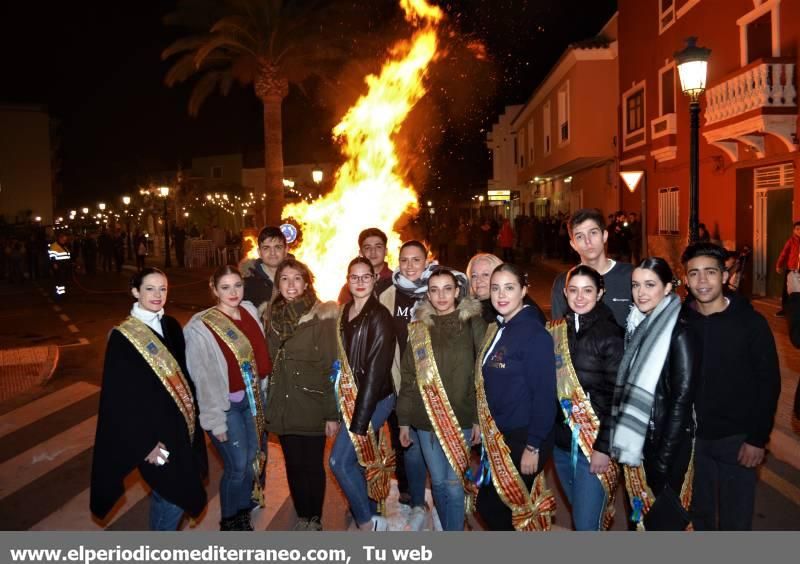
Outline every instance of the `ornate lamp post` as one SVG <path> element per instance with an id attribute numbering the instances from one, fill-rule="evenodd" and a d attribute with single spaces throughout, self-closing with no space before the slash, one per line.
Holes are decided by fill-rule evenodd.
<path id="1" fill-rule="evenodd" d="M 688 37 L 686 48 L 674 54 L 680 78 L 682 91 L 690 98 L 690 205 L 689 228 L 689 243 L 696 242 L 698 238 L 699 214 L 699 113 L 700 106 L 699 99 L 706 87 L 707 65 L 711 50 L 696 46 L 697 37 Z"/>
<path id="2" fill-rule="evenodd" d="M 170 190 L 169 186 L 162 186 L 159 188 L 159 192 L 164 201 L 163 219 L 164 227 L 165 256 L 164 267 L 167 268 L 171 267 L 170 249 L 170 239 L 168 221 L 168 198 Z"/>

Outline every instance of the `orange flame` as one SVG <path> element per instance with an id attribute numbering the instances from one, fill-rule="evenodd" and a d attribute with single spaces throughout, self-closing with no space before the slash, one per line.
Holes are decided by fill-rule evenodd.
<path id="1" fill-rule="evenodd" d="M 245 244 L 243 245 L 245 249 L 249 249 L 246 252 L 246 259 L 259 259 L 258 246 L 258 242 L 256 237 L 252 235 L 245 235 L 244 238 Z"/>
<path id="2" fill-rule="evenodd" d="M 370 89 L 348 111 L 333 131 L 347 160 L 335 174 L 335 184 L 331 193 L 312 203 L 303 202 L 285 206 L 282 217 L 292 217 L 300 224 L 303 234 L 302 244 L 292 252 L 317 275 L 315 286 L 321 299 L 335 299 L 344 281 L 347 265 L 357 252 L 358 233 L 369 227 L 377 227 L 388 235 L 389 263 L 395 263 L 401 237 L 394 231 L 394 224 L 404 213 L 416 211 L 419 207 L 416 193 L 400 176 L 400 162 L 393 139 L 409 112 L 426 92 L 423 81 L 430 63 L 436 54 L 438 41 L 435 25 L 443 16 L 441 10 L 423 0 L 399 0 L 408 21 L 419 28 L 409 41 L 398 42 L 391 51 L 391 59 L 385 63 L 379 75 L 368 75 L 365 80 Z"/>

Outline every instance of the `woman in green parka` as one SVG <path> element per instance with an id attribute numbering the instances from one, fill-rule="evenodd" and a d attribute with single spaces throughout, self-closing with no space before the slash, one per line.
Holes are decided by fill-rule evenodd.
<path id="1" fill-rule="evenodd" d="M 409 426 L 416 429 L 424 459 L 431 477 L 433 499 L 444 531 L 463 531 L 467 490 L 465 473 L 469 463 L 471 446 L 480 443 L 480 430 L 477 416 L 474 377 L 475 363 L 486 329 L 480 302 L 466 295 L 467 279 L 462 273 L 440 266 L 429 276 L 426 299 L 417 306 L 409 331 L 409 340 L 401 364 L 401 388 L 397 404 L 401 445 L 408 446 L 410 439 Z"/>
<path id="2" fill-rule="evenodd" d="M 273 359 L 273 372 L 270 381 L 266 412 L 267 430 L 278 435 L 284 456 L 288 483 L 298 518 L 295 530 L 322 530 L 321 517 L 325 488 L 324 452 L 326 437 L 334 437 L 338 431 L 339 417 L 330 375 L 336 357 L 336 317 L 338 309 L 336 302 L 319 302 L 313 287 L 313 277 L 307 266 L 292 258 L 287 258 L 277 268 L 275 277 L 279 292 L 272 305 L 269 317 L 265 322 L 270 354 Z"/>

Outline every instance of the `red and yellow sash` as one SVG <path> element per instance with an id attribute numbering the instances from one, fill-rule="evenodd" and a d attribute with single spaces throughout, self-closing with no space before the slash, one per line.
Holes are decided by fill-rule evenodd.
<path id="1" fill-rule="evenodd" d="M 359 435 L 349 431 L 355 407 L 358 389 L 344 348 L 341 331 L 341 322 L 345 305 L 341 305 L 337 318 L 337 330 L 338 368 L 334 385 L 340 412 L 357 455 L 359 464 L 365 468 L 365 476 L 368 496 L 379 504 L 379 512 L 384 513 L 384 503 L 389 494 L 391 477 L 395 469 L 395 453 L 391 446 L 389 435 L 384 427 L 380 431 L 380 440 L 376 440 L 376 436 L 371 422 L 365 435 Z"/>
<path id="2" fill-rule="evenodd" d="M 626 489 L 633 508 L 632 521 L 636 523 L 637 531 L 645 531 L 644 518 L 655 501 L 655 496 L 647 483 L 643 464 L 635 467 L 623 465 Z M 688 513 L 691 502 L 694 470 L 694 450 L 693 448 L 687 471 L 681 489 L 679 497 L 683 507 Z M 694 529 L 690 522 L 686 529 L 688 532 Z"/>
<path id="3" fill-rule="evenodd" d="M 547 489 L 543 471 L 535 479 L 530 493 L 527 489 L 511 458 L 510 450 L 498 428 L 489 409 L 484 387 L 484 382 L 482 369 L 483 359 L 492 343 L 498 330 L 497 324 L 492 324 L 488 329 L 481 352 L 476 361 L 475 378 L 478 412 L 482 435 L 483 446 L 490 462 L 492 482 L 499 496 L 512 513 L 512 523 L 516 531 L 545 531 L 550 529 L 555 508 L 555 499 L 551 491 Z"/>
<path id="4" fill-rule="evenodd" d="M 191 442 L 194 438 L 195 420 L 194 400 L 189 386 L 178 363 L 167 348 L 159 339 L 155 338 L 151 329 L 143 322 L 137 318 L 130 316 L 116 328 L 122 335 L 126 337 L 155 373 L 167 391 L 173 399 L 185 420 Z"/>
<path id="5" fill-rule="evenodd" d="M 240 368 L 245 385 L 250 408 L 258 439 L 256 455 L 252 463 L 254 474 L 252 497 L 261 507 L 265 506 L 262 478 L 266 461 L 266 454 L 262 448 L 262 440 L 266 433 L 266 426 L 258 371 L 252 346 L 246 335 L 225 315 L 214 307 L 201 316 L 204 322 L 229 348 L 234 355 Z"/>
<path id="6" fill-rule="evenodd" d="M 460 478 L 465 491 L 465 511 L 469 514 L 474 510 L 475 489 L 465 475 L 469 467 L 470 459 L 470 447 L 464 437 L 463 432 L 450 403 L 436 364 L 429 331 L 422 321 L 414 321 L 408 325 L 409 337 L 409 345 L 412 349 L 415 364 L 417 384 L 428 416 L 438 440 L 451 467 Z"/>
<path id="7" fill-rule="evenodd" d="M 567 323 L 562 319 L 548 323 L 547 328 L 554 340 L 557 384 L 557 399 L 573 435 L 573 450 L 578 446 L 589 462 L 593 451 L 593 446 L 599 432 L 600 422 L 592 407 L 590 400 L 581 385 L 572 363 L 568 344 Z M 619 468 L 613 460 L 605 473 L 597 475 L 606 493 L 606 503 L 602 523 L 602 530 L 608 530 L 615 512 L 614 502 L 619 476 Z M 578 456 L 574 452 L 573 457 Z M 573 464 L 577 461 L 573 458 Z"/>

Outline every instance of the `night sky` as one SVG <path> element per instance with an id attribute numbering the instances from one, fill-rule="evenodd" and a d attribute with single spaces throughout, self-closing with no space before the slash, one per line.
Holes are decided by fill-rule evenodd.
<path id="1" fill-rule="evenodd" d="M 227 97 L 213 94 L 193 119 L 186 112 L 192 83 L 167 88 L 162 81 L 171 61 L 161 62 L 160 52 L 182 34 L 178 29 L 163 26 L 162 17 L 174 8 L 175 1 L 118 0 L 45 3 L 5 1 L 0 8 L 0 19 L 4 24 L 0 39 L 3 75 L 0 102 L 46 105 L 57 124 L 63 196 L 59 203 L 67 208 L 135 190 L 137 182 L 145 182 L 150 174 L 188 164 L 192 156 L 239 152 L 258 156 L 263 142 L 261 106 L 250 87 L 235 87 Z M 470 195 L 484 189 L 492 170 L 484 136 L 506 104 L 524 103 L 569 43 L 594 36 L 614 13 L 615 0 L 438 0 L 448 17 L 443 34 L 444 56 L 431 68 L 429 92 L 412 114 L 399 140 L 410 156 L 408 177 L 431 198 L 453 194 Z M 346 108 L 362 90 L 364 71 L 377 72 L 382 50 L 389 48 L 392 38 L 410 35 L 394 0 L 364 0 L 351 6 L 370 21 L 363 45 L 370 45 L 374 53 L 359 52 L 360 60 L 345 64 L 333 84 L 307 83 L 304 94 L 293 87 L 283 105 L 285 163 L 324 161 L 337 154 L 328 133 Z"/>

